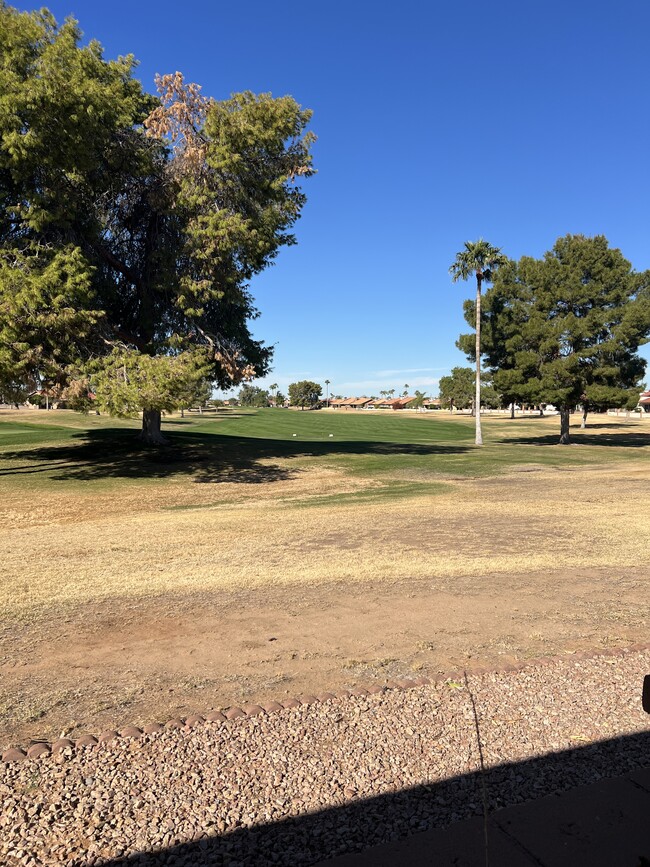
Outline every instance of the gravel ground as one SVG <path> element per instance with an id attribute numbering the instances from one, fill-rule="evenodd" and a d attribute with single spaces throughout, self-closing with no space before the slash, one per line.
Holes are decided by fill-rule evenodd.
<path id="1" fill-rule="evenodd" d="M 483 673 L 405 690 L 391 689 L 375 695 L 353 695 L 223 722 L 207 722 L 0 765 L 0 862 L 4 865 L 182 865 L 304 865 L 481 813 L 484 796 L 491 810 L 650 764 L 650 718 L 641 710 L 640 693 L 643 676 L 650 671 L 650 650 L 631 650 L 617 655 L 562 659 L 508 673 Z M 485 768 L 481 775 L 474 707 L 478 718 Z"/>

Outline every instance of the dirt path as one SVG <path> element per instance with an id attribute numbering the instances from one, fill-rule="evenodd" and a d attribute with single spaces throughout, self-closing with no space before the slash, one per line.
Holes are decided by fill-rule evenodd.
<path id="1" fill-rule="evenodd" d="M 84 604 L 72 614 L 53 615 L 44 630 L 43 622 L 7 627 L 1 635 L 0 670 L 2 681 L 0 748 L 26 743 L 30 739 L 49 739 L 63 732 L 74 735 L 132 723 L 143 723 L 225 706 L 248 699 L 262 700 L 339 688 L 401 676 L 426 675 L 584 649 L 621 646 L 646 639 L 650 635 L 647 599 L 647 569 L 626 567 L 561 570 L 525 574 L 495 574 L 464 577 L 280 587 L 231 592 L 215 591 Z"/>

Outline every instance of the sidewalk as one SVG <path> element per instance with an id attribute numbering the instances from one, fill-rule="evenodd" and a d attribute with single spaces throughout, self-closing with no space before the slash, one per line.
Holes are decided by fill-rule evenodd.
<path id="1" fill-rule="evenodd" d="M 498 811 L 490 817 L 488 832 L 488 862 L 485 857 L 484 824 L 482 818 L 473 818 L 445 828 L 418 834 L 404 840 L 371 848 L 363 852 L 320 862 L 316 867 L 426 867 L 496 867 L 645 867 L 645 858 L 650 864 L 650 767 L 623 777 L 606 780 Z"/>

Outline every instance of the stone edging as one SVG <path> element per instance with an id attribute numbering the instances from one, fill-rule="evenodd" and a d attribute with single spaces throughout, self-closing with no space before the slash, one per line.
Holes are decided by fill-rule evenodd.
<path id="1" fill-rule="evenodd" d="M 240 706 L 230 706 L 222 712 L 213 710 L 205 715 L 196 714 L 183 718 L 173 718 L 163 725 L 159 723 L 146 724 L 141 728 L 134 726 L 126 726 L 119 730 L 105 730 L 97 736 L 86 734 L 73 740 L 62 737 L 50 743 L 38 741 L 33 742 L 26 748 L 10 748 L 2 753 L 1 759 L 3 763 L 17 762 L 93 746 L 101 743 L 138 738 L 168 730 L 179 729 L 187 731 L 205 722 L 220 723 L 237 718 L 271 714 L 287 708 L 295 708 L 355 696 L 360 697 L 381 693 L 393 689 L 408 689 L 456 679 L 463 676 L 460 672 L 449 672 L 433 678 L 398 679 L 387 681 L 384 685 L 372 684 L 348 690 L 339 690 L 334 693 L 326 692 L 315 695 L 304 695 L 279 701 L 271 701 L 260 704 L 245 703 Z M 467 672 L 468 676 L 517 672 L 530 668 L 581 659 L 589 659 L 604 656 L 620 656 L 630 653 L 650 650 L 650 642 L 641 642 L 623 648 L 582 651 L 551 657 L 544 657 L 513 664 L 507 664 L 494 668 L 487 667 L 477 668 Z"/>

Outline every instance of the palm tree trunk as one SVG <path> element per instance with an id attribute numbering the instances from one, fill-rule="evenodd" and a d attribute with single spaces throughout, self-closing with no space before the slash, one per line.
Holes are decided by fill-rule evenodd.
<path id="1" fill-rule="evenodd" d="M 475 405 L 475 424 L 476 428 L 475 437 L 475 445 L 479 446 L 483 445 L 481 425 L 481 323 L 481 283 L 482 275 L 477 272 L 476 322 L 476 342 L 475 346 L 476 362 Z"/>

